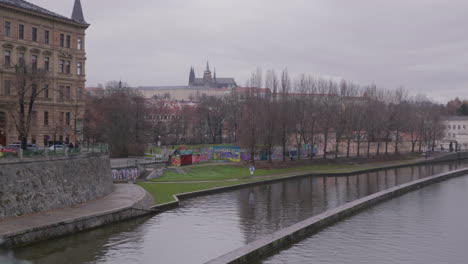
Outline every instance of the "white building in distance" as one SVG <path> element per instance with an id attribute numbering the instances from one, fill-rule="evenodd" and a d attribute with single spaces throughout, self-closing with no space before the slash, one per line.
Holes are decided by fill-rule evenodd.
<path id="1" fill-rule="evenodd" d="M 444 123 L 446 128 L 445 133 L 444 142 L 448 143 L 453 142 L 458 142 L 459 147 L 461 146 L 464 150 L 468 149 L 468 116 L 451 116 L 446 119 Z"/>

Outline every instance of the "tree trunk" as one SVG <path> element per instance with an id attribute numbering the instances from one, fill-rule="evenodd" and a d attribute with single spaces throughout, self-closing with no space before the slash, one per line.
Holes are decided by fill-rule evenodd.
<path id="1" fill-rule="evenodd" d="M 347 150 L 346 157 L 349 158 L 350 154 L 350 148 L 351 142 L 351 138 L 348 138 L 347 143 Z"/>

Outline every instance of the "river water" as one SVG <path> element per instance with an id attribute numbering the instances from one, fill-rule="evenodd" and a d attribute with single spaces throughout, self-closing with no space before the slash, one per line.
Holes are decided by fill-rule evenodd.
<path id="1" fill-rule="evenodd" d="M 4 254 L 20 263 L 48 264 L 53 263 L 110 263 L 114 264 L 141 263 L 203 263 L 271 233 L 345 203 L 391 187 L 424 177 L 468 166 L 468 161 L 459 161 L 386 170 L 344 177 L 312 177 L 295 179 L 191 199 L 183 202 L 182 207 L 148 218 L 142 218 L 121 223 L 36 244 L 32 246 L 18 249 Z"/>
<path id="2" fill-rule="evenodd" d="M 440 183 L 412 192 L 379 205 L 328 228 L 262 262 L 264 264 L 271 264 L 286 263 L 291 264 L 314 263 L 330 264 L 334 263 L 387 264 L 397 263 L 402 264 L 464 264 L 468 262 L 468 175 Z"/>

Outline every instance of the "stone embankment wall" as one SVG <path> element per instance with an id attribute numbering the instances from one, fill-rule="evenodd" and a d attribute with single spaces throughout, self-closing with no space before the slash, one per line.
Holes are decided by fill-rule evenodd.
<path id="1" fill-rule="evenodd" d="M 11 217 L 18 216 L 62 208 L 80 204 L 102 197 L 112 192 L 113 186 L 111 175 L 110 162 L 108 156 L 80 156 L 78 157 L 30 160 L 0 162 L 0 220 Z"/>

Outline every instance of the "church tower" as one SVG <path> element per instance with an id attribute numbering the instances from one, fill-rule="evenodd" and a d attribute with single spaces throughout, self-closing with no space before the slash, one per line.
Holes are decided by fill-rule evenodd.
<path id="1" fill-rule="evenodd" d="M 209 68 L 209 62 L 207 62 L 206 70 L 205 70 L 203 78 L 203 83 L 204 81 L 205 86 L 211 86 L 212 82 L 212 74 Z"/>
<path id="2" fill-rule="evenodd" d="M 190 70 L 189 77 L 189 86 L 193 86 L 195 82 L 195 74 L 193 66 L 192 66 Z"/>

